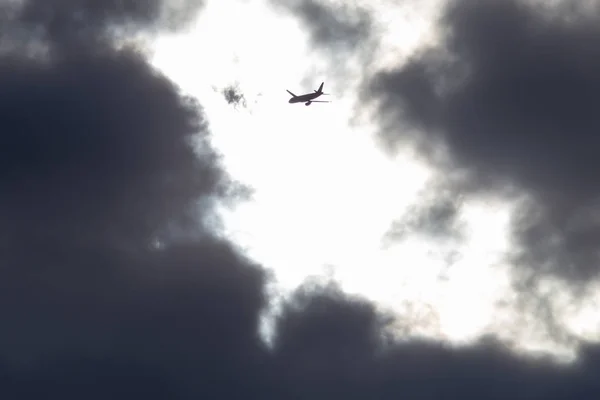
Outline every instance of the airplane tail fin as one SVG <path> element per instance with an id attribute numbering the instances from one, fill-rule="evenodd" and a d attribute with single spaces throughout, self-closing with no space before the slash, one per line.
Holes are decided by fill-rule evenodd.
<path id="1" fill-rule="evenodd" d="M 323 85 L 324 87 L 324 82 L 322 82 L 319 87 L 318 90 L 315 90 L 315 93 L 322 93 Z"/>
<path id="2" fill-rule="evenodd" d="M 288 90 L 286 88 L 286 90 L 291 96 L 296 97 L 297 97 L 297 96 Z"/>

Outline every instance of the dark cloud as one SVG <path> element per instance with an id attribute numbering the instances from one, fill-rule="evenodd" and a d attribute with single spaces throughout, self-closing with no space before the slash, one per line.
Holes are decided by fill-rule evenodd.
<path id="1" fill-rule="evenodd" d="M 236 106 L 240 105 L 246 108 L 247 102 L 245 96 L 241 90 L 238 85 L 230 85 L 221 90 L 221 94 L 222 93 L 227 103 Z"/>
<path id="2" fill-rule="evenodd" d="M 429 255 L 439 260 L 443 260 L 446 266 L 452 266 L 462 258 L 460 247 L 465 244 L 467 237 L 466 222 L 463 218 L 462 214 L 465 197 L 461 192 L 460 187 L 457 180 L 449 180 L 445 178 L 438 180 L 434 179 L 429 181 L 425 188 L 418 195 L 414 202 L 405 209 L 400 217 L 392 221 L 389 228 L 382 238 L 383 247 L 393 246 L 401 243 L 408 244 L 412 240 L 424 239 L 430 242 Z M 440 278 L 445 279 L 445 273 L 441 273 Z"/>
<path id="3" fill-rule="evenodd" d="M 102 253 L 98 260 L 92 260 L 90 251 L 51 257 L 39 267 L 46 271 L 23 271 L 10 275 L 12 285 L 3 284 L 1 316 L 6 328 L 2 333 L 2 355 L 7 361 L 5 376 L 6 385 L 1 385 L 0 391 L 5 397 L 20 398 L 12 393 L 33 396 L 40 393 L 85 397 L 112 394 L 118 398 L 135 398 L 135 394 L 146 393 L 153 398 L 166 398 L 167 393 L 177 394 L 173 398 L 186 398 L 183 393 L 230 398 L 252 388 L 259 380 L 254 378 L 253 369 L 261 365 L 260 343 L 256 337 L 258 313 L 262 305 L 262 274 L 237 256 L 227 245 L 207 241 L 202 244 L 177 246 L 155 254 L 147 253 L 141 256 Z"/>
<path id="4" fill-rule="evenodd" d="M 287 0 L 285 1 L 273 1 L 274 5 L 281 9 L 287 10 L 297 17 L 307 29 L 314 44 L 332 50 L 355 50 L 372 36 L 373 24 L 371 15 L 366 9 L 341 3 L 336 4 L 332 3 L 327 4 L 313 0 Z"/>
<path id="5" fill-rule="evenodd" d="M 180 94 L 176 86 L 148 63 L 141 51 L 115 43 L 104 33 L 122 23 L 143 21 L 142 28 L 163 27 L 157 12 L 162 2 L 83 2 L 43 0 L 19 3 L 3 12 L 3 41 L 22 40 L 20 28 L 37 28 L 25 41 L 31 46 L 44 45 L 46 53 L 33 55 L 29 48 L 7 47 L 0 54 L 0 227 L 0 319 L 4 328 L 0 334 L 0 395 L 4 398 L 26 399 L 47 396 L 65 398 L 188 398 L 185 393 L 209 397 L 243 393 L 254 382 L 252 365 L 263 355 L 257 335 L 258 315 L 263 306 L 264 272 L 237 253 L 233 245 L 218 240 L 208 223 L 214 219 L 213 203 L 228 199 L 238 188 L 221 168 L 218 156 L 208 144 L 208 125 L 199 103 Z"/>
<path id="6" fill-rule="evenodd" d="M 423 49 L 397 70 L 380 73 L 367 94 L 382 97 L 380 112 L 386 124 L 385 134 L 388 142 L 413 141 L 427 156 L 442 148 L 448 150 L 453 167 L 466 169 L 470 177 L 471 189 L 484 190 L 516 187 L 528 194 L 526 211 L 519 215 L 514 225 L 518 251 L 514 256 L 528 266 L 582 281 L 598 272 L 598 255 L 596 244 L 600 231 L 596 216 L 600 181 L 596 172 L 599 165 L 595 150 L 599 143 L 595 98 L 600 88 L 600 29 L 598 9 L 583 8 L 583 2 L 556 2 L 542 7 L 513 0 L 509 1 L 462 1 L 449 3 L 442 19 L 444 36 L 438 45 Z"/>
<path id="7" fill-rule="evenodd" d="M 415 204 L 409 207 L 402 218 L 394 222 L 387 235 L 387 239 L 392 240 L 401 240 L 416 234 L 425 236 L 443 242 L 450 240 L 462 240 L 464 236 L 464 226 L 460 219 L 461 203 L 461 198 L 456 194 L 451 191 L 445 191 L 438 187 L 427 189 Z"/>
<path id="8" fill-rule="evenodd" d="M 99 28 L 77 37 L 83 27 L 66 25 L 70 35 L 43 34 L 49 20 L 42 18 L 23 22 L 24 15 L 36 15 L 35 10 L 55 13 L 58 20 L 71 18 L 71 2 L 45 1 L 24 3 L 28 13 L 3 13 L 6 39 L 12 39 L 19 26 L 40 25 L 40 37 L 49 51 L 42 57 L 16 47 L 0 52 L 0 232 L 2 236 L 0 259 L 0 397 L 10 399 L 58 398 L 69 399 L 328 398 L 390 398 L 418 396 L 423 399 L 454 398 L 510 398 L 545 399 L 588 398 L 599 389 L 596 378 L 599 364 L 593 348 L 586 351 L 580 365 L 563 370 L 546 363 L 519 360 L 496 344 L 455 350 L 428 343 L 393 343 L 393 321 L 365 300 L 349 298 L 333 287 L 305 287 L 287 302 L 275 325 L 273 348 L 267 348 L 258 336 L 259 315 L 265 306 L 265 271 L 238 253 L 234 245 L 223 241 L 206 221 L 214 219 L 213 203 L 230 198 L 237 188 L 221 168 L 218 156 L 208 144 L 208 124 L 198 103 L 180 94 L 172 82 L 151 67 L 137 49 L 117 47 Z M 104 10 L 94 2 L 94 15 L 110 15 L 110 21 L 137 19 L 135 8 L 119 15 L 108 1 Z"/>
<path id="9" fill-rule="evenodd" d="M 13 2 L 7 2 L 2 6 L 4 13 L 17 18 L 21 24 L 32 26 L 50 36 L 63 41 L 69 41 L 73 39 L 68 36 L 87 34 L 87 39 L 91 40 L 94 36 L 115 28 L 154 28 L 178 30 L 184 27 L 195 18 L 197 12 L 203 4 L 205 0 L 181 0 L 168 3 L 162 0 L 108 0 L 100 2 L 92 0 L 54 0 L 50 1 L 38 0 L 17 1 Z"/>
<path id="10" fill-rule="evenodd" d="M 278 391 L 273 391 L 279 397 L 330 399 L 365 398 L 389 399 L 401 397 L 431 400 L 442 399 L 535 399 L 556 400 L 569 398 L 573 392 L 587 399 L 598 385 L 593 373 L 600 367 L 595 348 L 586 348 L 578 365 L 567 367 L 552 363 L 542 358 L 532 359 L 517 357 L 492 338 L 484 338 L 477 344 L 467 347 L 453 347 L 431 342 L 414 340 L 405 342 L 392 340 L 394 321 L 378 311 L 370 304 L 360 299 L 346 297 L 334 288 L 325 286 L 300 291 L 284 309 L 283 317 L 279 319 L 273 351 Z"/>
<path id="11" fill-rule="evenodd" d="M 283 312 L 276 325 L 276 336 L 274 340 L 275 366 L 277 371 L 277 384 L 281 386 L 283 397 L 297 396 L 299 398 L 336 398 L 343 399 L 363 396 L 370 392 L 368 387 L 371 368 L 375 365 L 375 359 L 386 343 L 385 333 L 388 321 L 377 313 L 373 305 L 359 299 L 351 299 L 344 297 L 336 286 L 312 286 L 308 285 L 299 290 L 284 308 Z"/>
<path id="12" fill-rule="evenodd" d="M 268 350 L 257 346 L 252 334 L 255 320 L 247 311 L 255 305 L 224 301 L 244 298 L 244 294 L 236 294 L 228 272 L 219 275 L 223 278 L 200 283 L 196 264 L 189 264 L 188 275 L 178 277 L 177 284 L 158 263 L 157 274 L 146 280 L 153 296 L 143 297 L 151 302 L 140 309 L 132 321 L 123 320 L 116 343 L 123 345 L 118 354 L 110 354 L 106 349 L 102 355 L 65 358 L 58 362 L 0 370 L 3 393 L 14 398 L 30 398 L 48 393 L 68 399 L 84 396 L 88 398 L 134 398 L 137 394 L 152 399 L 178 398 L 187 399 L 202 396 L 268 398 L 299 398 L 336 399 L 373 397 L 383 399 L 403 396 L 434 400 L 444 398 L 458 399 L 503 398 L 558 400 L 571 398 L 575 394 L 580 398 L 590 398 L 600 388 L 596 378 L 600 364 L 594 347 L 585 348 L 577 365 L 561 366 L 545 360 L 516 357 L 494 340 L 485 340 L 466 348 L 455 348 L 425 341 L 394 342 L 390 337 L 392 322 L 366 301 L 350 298 L 331 288 L 312 288 L 298 293 L 286 305 L 276 325 L 277 333 L 272 349 Z M 184 251 L 183 259 L 194 260 L 199 254 Z M 189 288 L 193 291 L 172 292 L 166 288 Z M 215 309 L 213 300 L 221 300 L 222 309 Z"/>

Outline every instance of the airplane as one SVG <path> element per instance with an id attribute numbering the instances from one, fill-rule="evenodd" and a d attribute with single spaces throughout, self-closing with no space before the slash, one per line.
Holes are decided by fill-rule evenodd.
<path id="1" fill-rule="evenodd" d="M 289 101 L 289 103 L 305 102 L 305 105 L 308 106 L 314 102 L 320 102 L 329 103 L 329 101 L 312 100 L 322 95 L 328 95 L 322 92 L 324 82 L 322 82 L 318 89 L 319 90 L 314 90 L 314 93 L 303 94 L 298 96 L 286 89 L 289 94 L 293 96 Z"/>

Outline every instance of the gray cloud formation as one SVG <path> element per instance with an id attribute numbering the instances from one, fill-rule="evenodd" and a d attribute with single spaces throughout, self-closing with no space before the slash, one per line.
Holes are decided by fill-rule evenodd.
<path id="1" fill-rule="evenodd" d="M 597 375 L 600 368 L 596 348 L 585 349 L 579 365 L 561 369 L 546 362 L 520 360 L 495 344 L 483 344 L 464 349 L 453 349 L 430 343 L 395 343 L 390 340 L 390 319 L 365 300 L 349 298 L 330 286 L 305 288 L 288 301 L 277 323 L 273 348 L 267 348 L 258 337 L 259 316 L 265 305 L 265 272 L 197 221 L 212 216 L 212 202 L 227 198 L 232 185 L 208 142 L 208 124 L 197 102 L 183 96 L 133 48 L 119 48 L 103 34 L 103 17 L 112 14 L 111 21 L 141 18 L 135 10 L 120 15 L 109 1 L 90 9 L 99 29 L 82 34 L 77 24 L 71 25 L 69 35 L 44 34 L 47 19 L 39 19 L 39 37 L 50 49 L 46 58 L 33 57 L 25 48 L 0 52 L 0 186 L 0 231 L 3 238 L 0 253 L 0 397 L 10 399 L 77 399 L 320 398 L 325 399 L 418 397 L 422 399 L 504 398 L 556 400 L 593 397 L 598 391 Z M 92 7 L 92 3 L 44 0 L 25 2 L 30 13 L 53 11 L 58 19 L 72 19 L 80 4 Z M 11 41 L 22 26 L 31 26 L 15 11 L 2 14 L 5 39 Z M 193 227 L 203 235 L 179 235 Z M 160 20 L 147 19 L 146 24 L 161 27 Z"/>
<path id="2" fill-rule="evenodd" d="M 464 348 L 454 348 L 426 341 L 395 342 L 391 340 L 393 321 L 380 313 L 370 304 L 364 301 L 343 296 L 334 288 L 325 288 L 307 293 L 300 291 L 286 308 L 278 326 L 278 335 L 274 342 L 274 354 L 276 387 L 284 391 L 275 393 L 281 396 L 297 396 L 301 398 L 336 399 L 373 397 L 384 399 L 403 397 L 426 399 L 503 399 L 507 398 L 556 400 L 566 398 L 574 393 L 586 399 L 597 385 L 593 376 L 599 365 L 593 348 L 585 349 L 579 365 L 571 367 L 562 367 L 541 359 L 535 360 L 516 357 L 508 352 L 492 338 L 484 338 L 478 344 Z"/>
<path id="3" fill-rule="evenodd" d="M 228 104 L 236 106 L 240 105 L 246 108 L 247 104 L 246 97 L 239 87 L 238 85 L 230 85 L 220 90 Z"/>
<path id="4" fill-rule="evenodd" d="M 152 68 L 136 48 L 118 48 L 103 31 L 115 21 L 142 20 L 147 28 L 163 26 L 143 5 L 158 7 L 160 2 L 73 2 L 40 0 L 20 3 L 2 13 L 3 40 L 20 39 L 21 27 L 40 28 L 27 40 L 32 47 L 37 40 L 48 49 L 44 57 L 32 55 L 27 48 L 14 47 L 0 53 L 0 233 L 2 240 L 0 255 L 0 395 L 4 398 L 36 398 L 41 395 L 64 398 L 182 398 L 183 392 L 218 395 L 216 390 L 189 387 L 199 373 L 211 374 L 243 367 L 261 343 L 256 338 L 258 314 L 263 306 L 263 272 L 226 244 L 215 238 L 202 222 L 213 217 L 212 203 L 227 198 L 235 186 L 220 166 L 218 155 L 208 146 L 208 124 L 197 101 L 182 96 L 173 83 Z M 84 13 L 86 25 L 61 23 L 59 36 L 50 27 L 54 21 L 75 21 Z"/>
<path id="5" fill-rule="evenodd" d="M 310 37 L 314 44 L 332 51 L 353 50 L 364 44 L 365 40 L 369 39 L 374 28 L 372 19 L 370 14 L 366 9 L 341 3 L 336 4 L 320 2 L 313 0 L 288 0 L 284 1 L 273 1 L 274 5 L 295 15 L 309 31 Z"/>
<path id="6" fill-rule="evenodd" d="M 427 189 L 426 193 L 422 194 L 416 204 L 408 208 L 403 217 L 393 223 L 388 235 L 388 239 L 395 240 L 401 240 L 415 234 L 422 234 L 430 238 L 443 242 L 450 240 L 455 240 L 462 241 L 464 234 L 464 227 L 460 220 L 461 202 L 457 194 L 450 190 L 445 191 L 440 187 L 435 186 Z"/>
<path id="7" fill-rule="evenodd" d="M 600 226 L 596 219 L 600 180 L 597 175 L 598 159 L 595 150 L 599 141 L 595 98 L 600 88 L 600 28 L 598 10 L 582 12 L 583 4 L 564 1 L 541 7 L 516 0 L 504 1 L 466 1 L 450 2 L 441 21 L 445 33 L 438 45 L 421 50 L 395 71 L 380 73 L 364 95 L 381 98 L 380 111 L 388 144 L 409 140 L 430 154 L 442 146 L 447 149 L 453 166 L 468 171 L 470 190 L 502 190 L 508 187 L 517 187 L 529 196 L 514 224 L 517 251 L 511 256 L 518 262 L 535 269 L 580 282 L 598 273 L 598 254 L 596 242 L 600 237 Z"/>
<path id="8" fill-rule="evenodd" d="M 354 4 L 350 5 L 342 1 L 290 0 L 281 1 L 269 0 L 276 10 L 280 10 L 285 15 L 294 15 L 305 29 L 314 50 L 327 61 L 326 67 L 314 67 L 301 82 L 306 89 L 316 89 L 318 82 L 326 80 L 326 91 L 335 92 L 336 96 L 341 96 L 348 88 L 348 84 L 339 78 L 353 74 L 352 67 L 366 68 L 374 55 L 377 48 L 377 42 L 376 37 L 377 27 L 369 9 Z M 336 81 L 332 81 L 328 76 L 336 76 Z M 323 80 L 315 76 L 324 76 Z"/>
<path id="9" fill-rule="evenodd" d="M 452 190 L 445 190 L 439 185 L 433 185 L 422 193 L 418 200 L 406 210 L 402 216 L 392 222 L 390 227 L 384 236 L 383 241 L 384 246 L 392 245 L 421 236 L 434 242 L 434 250 L 429 254 L 442 258 L 447 266 L 451 266 L 461 258 L 461 254 L 458 249 L 465 239 L 465 225 L 461 218 L 461 209 L 462 205 L 460 197 Z"/>
<path id="10" fill-rule="evenodd" d="M 20 23 L 29 24 L 45 31 L 51 36 L 63 33 L 61 40 L 67 40 L 66 35 L 75 33 L 80 34 L 91 31 L 97 34 L 109 28 L 122 27 L 129 25 L 139 28 L 156 28 L 174 30 L 178 30 L 184 27 L 195 18 L 197 12 L 202 6 L 205 0 L 178 0 L 167 3 L 161 0 L 108 0 L 101 2 L 90 0 L 56 0 L 47 2 L 39 0 L 34 1 L 26 0 L 18 2 L 8 2 L 3 6 L 5 13 L 12 14 L 16 13 Z M 13 3 L 20 3 L 21 7 L 15 7 Z"/>

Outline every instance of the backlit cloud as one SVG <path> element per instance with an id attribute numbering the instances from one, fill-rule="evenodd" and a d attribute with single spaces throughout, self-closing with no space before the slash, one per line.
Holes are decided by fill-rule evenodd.
<path id="1" fill-rule="evenodd" d="M 392 144 L 405 139 L 431 155 L 443 148 L 449 158 L 450 164 L 467 172 L 469 189 L 492 191 L 517 188 L 527 195 L 524 212 L 516 214 L 513 227 L 516 246 L 512 258 L 540 272 L 546 272 L 573 280 L 583 280 L 597 274 L 598 257 L 595 243 L 600 231 L 596 222 L 598 191 L 597 158 L 594 150 L 598 141 L 595 97 L 600 86 L 600 58 L 597 53 L 600 37 L 598 11 L 583 12 L 571 2 L 560 2 L 554 6 L 535 7 L 529 3 L 514 1 L 497 1 L 451 2 L 444 13 L 441 43 L 418 51 L 408 62 L 394 70 L 380 73 L 365 95 L 380 96 L 380 111 L 387 141 Z M 438 166 L 447 165 L 447 157 L 431 158 Z"/>

